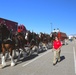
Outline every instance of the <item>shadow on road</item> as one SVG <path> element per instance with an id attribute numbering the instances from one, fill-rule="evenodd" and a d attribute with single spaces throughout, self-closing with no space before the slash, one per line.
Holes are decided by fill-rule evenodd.
<path id="1" fill-rule="evenodd" d="M 34 54 L 32 55 L 31 55 L 28 57 L 20 59 L 18 62 L 15 63 L 19 64 L 23 62 L 25 62 L 29 60 L 31 60 L 37 57 L 38 56 L 40 55 L 36 55 Z M 38 52 L 40 53 L 38 54 L 43 53 L 47 50 L 42 50 L 44 51 Z"/>
<path id="2" fill-rule="evenodd" d="M 24 58 L 23 58 L 18 61 L 16 61 L 16 65 L 20 64 L 21 63 L 25 62 L 29 60 L 31 60 L 37 57 L 39 55 L 31 55 L 31 56 Z"/>
<path id="3" fill-rule="evenodd" d="M 28 60 L 31 60 L 37 57 L 39 55 L 32 55 L 24 59 L 22 59 L 22 62 L 24 62 Z"/>
<path id="4" fill-rule="evenodd" d="M 39 54 L 44 52 L 48 50 L 42 50 L 38 52 L 40 53 Z"/>
<path id="5" fill-rule="evenodd" d="M 65 58 L 65 56 L 62 56 L 60 58 L 62 62 Z"/>

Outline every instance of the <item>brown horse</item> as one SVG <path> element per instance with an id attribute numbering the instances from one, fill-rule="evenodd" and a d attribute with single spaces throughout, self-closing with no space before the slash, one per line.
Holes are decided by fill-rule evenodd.
<path id="1" fill-rule="evenodd" d="M 36 53 L 38 56 L 38 43 L 37 34 L 34 32 L 27 31 L 25 37 L 26 42 L 27 40 L 27 44 L 30 49 L 31 54 Z"/>
<path id="2" fill-rule="evenodd" d="M 15 51 L 19 52 L 18 53 L 18 56 L 17 61 L 21 60 L 20 59 L 20 55 L 23 54 L 24 59 L 26 57 L 26 53 L 25 46 L 26 42 L 24 34 L 22 32 L 18 32 L 14 35 L 13 39 L 14 37 L 15 47 Z"/>
<path id="3" fill-rule="evenodd" d="M 47 40 L 46 34 L 45 34 L 41 32 L 40 32 L 39 36 L 40 40 L 40 47 L 39 45 L 40 49 L 45 50 L 47 50 L 48 38 Z"/>
<path id="4" fill-rule="evenodd" d="M 0 68 L 2 68 L 6 66 L 5 58 L 5 54 L 7 50 L 10 54 L 11 62 L 11 66 L 14 66 L 15 64 L 14 60 L 13 59 L 12 52 L 14 48 L 14 43 L 11 38 L 11 31 L 9 31 L 7 27 L 5 26 L 7 25 L 1 24 L 0 25 L 0 31 L 1 37 L 0 35 L 1 43 L 1 48 L 3 56 L 2 54 L 2 60 Z"/>

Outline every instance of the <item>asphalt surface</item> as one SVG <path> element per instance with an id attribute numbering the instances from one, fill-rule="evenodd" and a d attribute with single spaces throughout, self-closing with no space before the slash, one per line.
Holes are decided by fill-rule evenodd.
<path id="1" fill-rule="evenodd" d="M 34 55 L 31 56 L 26 58 L 27 59 L 21 59 L 21 61 L 17 62 L 17 65 L 13 67 L 10 66 L 10 60 L 9 60 L 5 63 L 7 63 L 7 66 L 5 68 L 1 69 L 0 70 L 0 75 L 75 75 L 76 73 L 76 66 L 75 68 L 76 62 L 76 41 L 70 42 L 69 40 L 68 45 L 63 45 L 61 49 L 61 56 L 60 54 L 61 58 L 61 62 L 57 63 L 54 67 L 53 64 L 53 54 L 52 49 L 50 49 L 46 51 L 39 53 L 39 55 L 38 56 Z M 16 62 L 16 59 L 15 60 Z"/>

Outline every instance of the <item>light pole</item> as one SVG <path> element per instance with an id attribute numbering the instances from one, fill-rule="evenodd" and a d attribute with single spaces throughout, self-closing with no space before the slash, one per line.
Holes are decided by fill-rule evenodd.
<path id="1" fill-rule="evenodd" d="M 51 33 L 52 31 L 52 23 L 50 23 L 51 25 Z"/>

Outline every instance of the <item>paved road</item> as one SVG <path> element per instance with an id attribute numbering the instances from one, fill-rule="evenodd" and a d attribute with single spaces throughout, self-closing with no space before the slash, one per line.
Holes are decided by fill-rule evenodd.
<path id="1" fill-rule="evenodd" d="M 54 67 L 52 62 L 53 58 L 53 53 L 51 49 L 42 53 L 41 53 L 37 56 L 34 55 L 25 59 L 25 60 L 19 62 L 16 66 L 12 67 L 9 66 L 9 63 L 11 62 L 7 62 L 8 66 L 2 69 L 0 69 L 0 75 L 75 75 L 76 71 L 76 66 L 75 68 L 76 62 L 76 54 L 75 56 L 76 52 L 76 41 L 72 41 L 74 42 L 69 42 L 68 45 L 64 45 L 62 48 L 61 55 L 61 59 L 62 59 L 60 63 L 57 63 Z"/>

